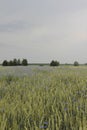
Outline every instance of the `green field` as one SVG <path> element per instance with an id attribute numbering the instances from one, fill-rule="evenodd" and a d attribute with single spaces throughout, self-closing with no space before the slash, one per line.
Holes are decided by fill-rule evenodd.
<path id="1" fill-rule="evenodd" d="M 62 66 L 56 67 L 42 66 L 44 67 L 38 66 L 28 66 L 26 67 L 0 67 L 0 130 L 87 130 L 87 67 L 85 66 L 73 67 L 75 66 Z"/>

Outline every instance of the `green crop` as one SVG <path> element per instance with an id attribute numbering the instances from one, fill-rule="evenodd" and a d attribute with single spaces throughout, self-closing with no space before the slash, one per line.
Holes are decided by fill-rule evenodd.
<path id="1" fill-rule="evenodd" d="M 1 76 L 0 79 L 0 130 L 52 130 L 87 130 L 87 68 L 85 67 L 60 67 L 56 68 L 52 68 L 50 71 L 45 70 L 41 70 L 37 69 L 35 73 L 33 75 L 19 76 L 20 77 L 13 76 L 7 75 L 9 76 Z"/>

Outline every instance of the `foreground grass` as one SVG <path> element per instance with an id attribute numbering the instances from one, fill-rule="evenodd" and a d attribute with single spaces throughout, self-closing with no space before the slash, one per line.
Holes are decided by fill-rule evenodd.
<path id="1" fill-rule="evenodd" d="M 60 68 L 55 68 L 48 72 L 49 71 L 40 71 L 38 70 L 35 74 L 31 76 L 19 77 L 8 76 L 2 77 L 0 79 L 0 130 L 39 130 L 43 129 L 50 130 L 87 130 L 87 72 L 86 68 L 82 67 L 65 67 L 67 68 L 64 67 Z"/>

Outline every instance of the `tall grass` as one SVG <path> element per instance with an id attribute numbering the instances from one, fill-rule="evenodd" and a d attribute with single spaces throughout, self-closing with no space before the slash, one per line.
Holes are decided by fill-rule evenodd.
<path id="1" fill-rule="evenodd" d="M 50 130 L 87 130 L 87 78 L 86 69 L 82 68 L 56 68 L 51 71 L 39 71 L 35 74 L 31 76 L 19 77 L 10 76 L 2 77 L 0 79 L 0 130 L 45 130 L 43 129 Z"/>

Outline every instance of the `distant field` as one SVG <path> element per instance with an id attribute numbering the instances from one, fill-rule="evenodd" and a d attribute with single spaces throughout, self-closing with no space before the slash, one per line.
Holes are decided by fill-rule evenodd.
<path id="1" fill-rule="evenodd" d="M 58 67 L 42 66 L 36 66 L 30 65 L 32 66 L 25 66 L 27 67 L 22 66 L 12 67 L 4 67 L 0 66 L 0 130 L 45 130 L 43 129 L 50 130 L 87 130 L 87 66 L 81 66 L 77 67 L 64 65 Z"/>
<path id="2" fill-rule="evenodd" d="M 6 67 L 0 66 L 0 76 L 8 76 L 9 75 L 21 77 L 19 76 L 30 76 L 39 70 L 48 71 L 52 69 L 51 67 L 47 66 L 42 66 L 34 65 L 31 65 L 27 66 L 6 66 L 8 67 L 4 66 Z"/>
<path id="3" fill-rule="evenodd" d="M 48 71 L 46 72 L 58 70 L 63 72 L 64 71 L 68 71 L 66 70 L 70 71 L 74 71 L 79 72 L 80 71 L 85 74 L 86 74 L 87 70 L 87 66 L 84 65 L 83 67 L 83 65 L 78 67 L 74 67 L 73 65 L 63 65 L 56 67 L 51 67 L 48 65 L 42 65 L 44 66 L 40 65 L 35 65 L 37 64 L 33 65 L 32 64 L 28 66 L 6 66 L 8 67 L 4 66 L 6 67 L 0 66 L 0 76 L 8 76 L 9 75 L 21 77 L 19 76 L 31 76 L 31 75 L 36 73 L 40 71 Z"/>

